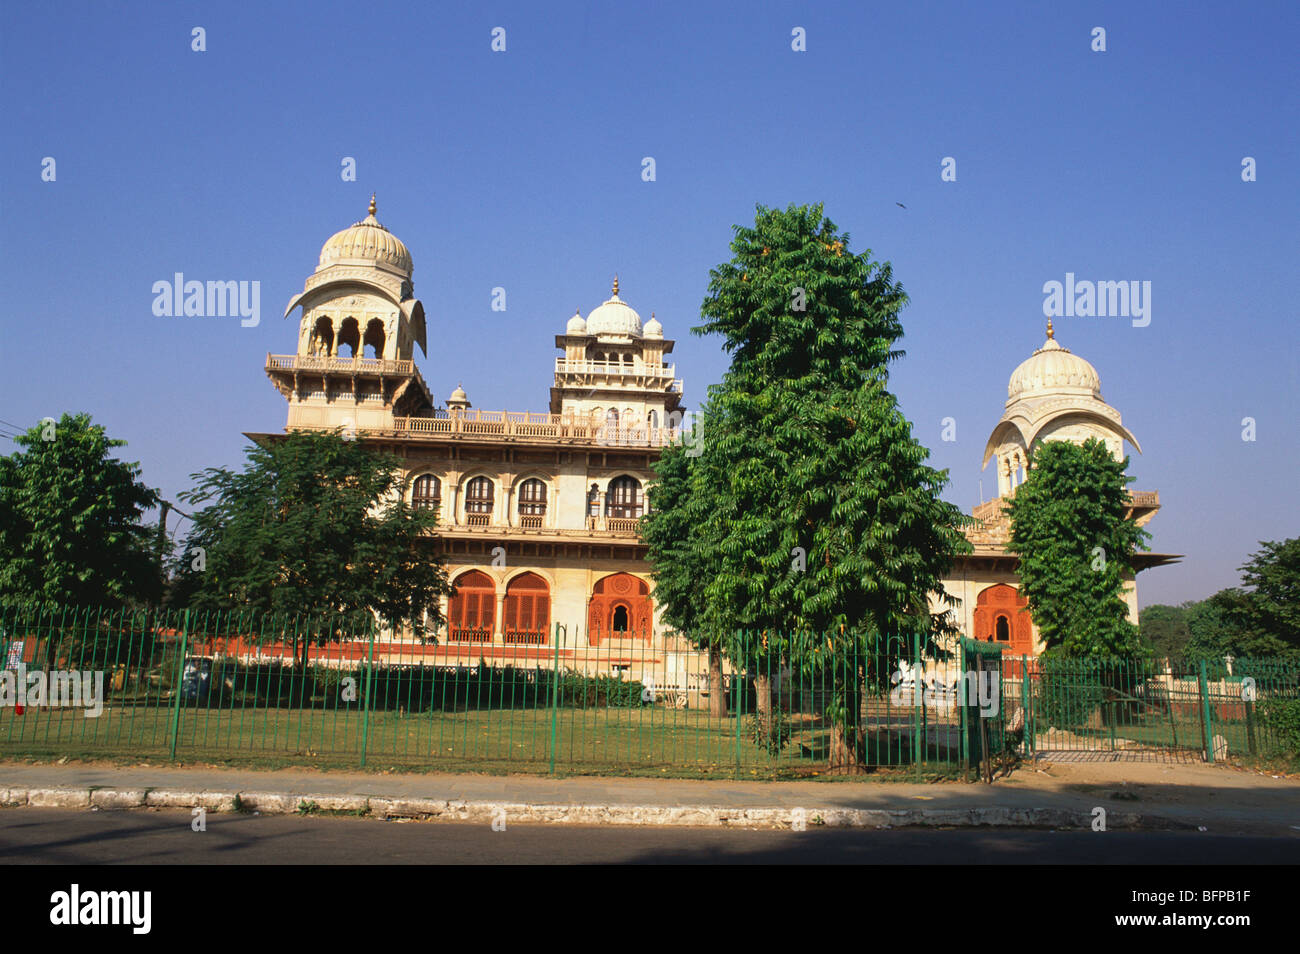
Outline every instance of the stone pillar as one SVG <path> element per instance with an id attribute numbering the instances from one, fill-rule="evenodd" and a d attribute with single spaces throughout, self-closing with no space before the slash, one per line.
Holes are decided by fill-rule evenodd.
<path id="1" fill-rule="evenodd" d="M 492 644 L 502 646 L 505 644 L 504 637 L 504 603 L 505 597 L 504 588 L 495 595 L 496 607 L 495 617 L 496 621 L 492 638 Z"/>

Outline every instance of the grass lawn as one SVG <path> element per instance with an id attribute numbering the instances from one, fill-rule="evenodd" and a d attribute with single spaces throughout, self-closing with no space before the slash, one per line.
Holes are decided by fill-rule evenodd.
<path id="1" fill-rule="evenodd" d="M 553 735 L 556 772 L 689 777 L 807 777 L 826 774 L 830 730 L 816 718 L 793 719 L 790 743 L 775 757 L 752 742 L 749 717 L 712 718 L 702 711 L 646 706 L 631 708 L 490 709 L 417 712 L 375 711 L 370 717 L 366 750 L 368 766 L 488 771 L 549 771 Z M 177 757 L 184 760 L 358 768 L 366 729 L 364 715 L 355 709 L 224 708 L 182 706 L 177 737 Z M 174 711 L 166 706 L 116 706 L 107 707 L 98 718 L 88 718 L 79 709 L 0 710 L 0 752 L 13 756 L 167 757 Z M 953 764 L 911 766 L 911 743 L 897 726 L 872 732 L 869 754 L 873 764 L 899 767 L 911 779 L 918 773 L 951 775 Z"/>

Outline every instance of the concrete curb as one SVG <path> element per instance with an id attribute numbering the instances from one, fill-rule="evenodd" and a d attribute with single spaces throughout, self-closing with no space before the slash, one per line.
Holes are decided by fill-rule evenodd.
<path id="1" fill-rule="evenodd" d="M 806 808 L 739 808 L 723 806 L 599 805 L 546 804 L 273 792 L 226 792 L 96 787 L 92 788 L 0 788 L 0 805 L 7 807 L 68 808 L 88 810 L 122 810 L 152 808 L 201 808 L 216 812 L 251 812 L 269 814 L 321 813 L 432 821 L 455 821 L 488 824 L 502 821 L 526 824 L 617 825 L 783 829 L 802 830 L 807 827 L 891 829 L 909 827 L 1091 829 L 1093 820 L 1092 812 L 1061 808 L 1023 808 L 991 807 L 971 810 Z M 1106 830 L 1187 829 L 1194 825 L 1165 817 L 1131 812 L 1107 811 Z"/>

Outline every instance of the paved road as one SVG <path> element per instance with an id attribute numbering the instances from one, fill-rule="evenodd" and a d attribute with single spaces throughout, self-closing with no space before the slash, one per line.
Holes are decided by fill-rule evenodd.
<path id="1" fill-rule="evenodd" d="M 993 830 L 809 830 L 805 832 L 758 830 L 510 825 L 502 833 L 482 824 L 394 822 L 358 818 L 208 814 L 206 832 L 193 832 L 188 810 L 100 812 L 24 808 L 0 810 L 0 863 L 85 864 L 485 864 L 628 863 L 1073 864 L 1300 864 L 1300 833 L 1272 838 L 1195 832 L 1124 832 Z"/>

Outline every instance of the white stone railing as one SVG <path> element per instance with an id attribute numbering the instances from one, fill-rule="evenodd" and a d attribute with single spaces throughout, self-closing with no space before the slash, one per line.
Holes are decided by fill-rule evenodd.
<path id="1" fill-rule="evenodd" d="M 596 361 L 584 359 L 569 359 L 561 357 L 556 359 L 555 373 L 582 374 L 615 375 L 629 374 L 637 376 L 670 379 L 675 378 L 675 366 L 660 366 L 656 367 L 642 364 L 614 361 Z"/>
<path id="2" fill-rule="evenodd" d="M 468 438 L 503 439 L 544 442 L 563 441 L 606 446 L 661 447 L 680 439 L 681 432 L 678 428 L 618 427 L 590 423 L 569 416 L 521 412 L 467 410 L 463 412 L 441 413 L 439 417 L 395 417 L 393 429 L 400 433 L 455 436 Z"/>
<path id="3" fill-rule="evenodd" d="M 325 372 L 343 372 L 364 371 L 397 374 L 411 374 L 414 370 L 414 362 L 410 360 L 394 360 L 358 357 L 349 358 L 295 355 L 281 355 L 267 354 L 266 370 Z"/>

